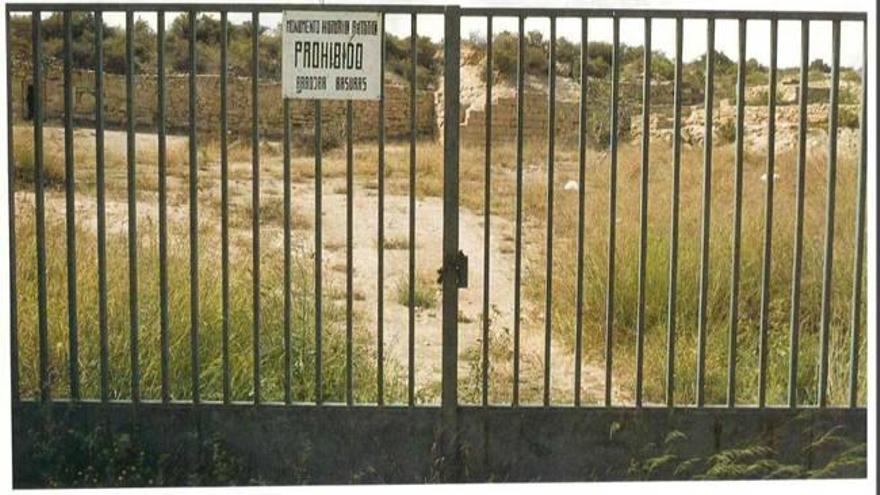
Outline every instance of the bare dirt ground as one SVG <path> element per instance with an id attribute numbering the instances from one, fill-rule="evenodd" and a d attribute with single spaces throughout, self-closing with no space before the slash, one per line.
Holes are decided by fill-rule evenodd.
<path id="1" fill-rule="evenodd" d="M 408 270 L 408 196 L 385 193 L 384 347 L 387 358 L 397 363 L 403 381 L 406 377 L 408 338 L 408 310 L 397 295 L 398 290 L 405 293 Z M 492 387 L 508 387 L 512 381 L 512 351 L 514 284 L 514 223 L 493 215 L 491 219 L 490 262 L 491 340 L 494 360 L 490 382 Z M 359 331 L 370 332 L 375 343 L 377 316 L 378 245 L 377 241 L 378 199 L 375 184 L 354 178 L 353 296 Z M 460 209 L 460 248 L 469 255 L 469 287 L 460 291 L 459 335 L 460 379 L 479 381 L 478 361 L 482 329 L 483 267 L 483 215 L 464 207 Z M 346 194 L 344 177 L 324 178 L 322 199 L 323 267 L 325 286 L 324 299 L 344 304 L 346 264 Z M 431 307 L 416 308 L 415 352 L 416 388 L 420 402 L 439 401 L 442 350 L 440 289 L 435 290 Z M 426 197 L 416 200 L 416 277 L 433 283 L 441 263 L 443 210 L 441 197 Z M 544 330 L 538 320 L 542 312 L 523 295 L 520 385 L 523 397 L 540 397 L 543 385 Z M 233 254 L 250 249 L 251 224 L 246 221 L 250 214 L 251 192 L 250 161 L 230 161 L 230 219 Z M 282 223 L 264 209 L 282 203 L 281 156 L 263 155 L 261 162 L 263 173 L 260 190 L 263 213 L 261 232 L 264 252 L 277 254 L 282 246 Z M 315 181 L 298 178 L 292 185 L 295 250 L 311 256 L 314 250 Z M 220 167 L 215 158 L 201 159 L 199 174 L 200 225 L 219 230 Z M 552 339 L 551 394 L 553 403 L 569 403 L 573 397 L 574 355 L 564 344 Z M 189 210 L 185 164 L 168 170 L 169 230 L 185 232 Z M 126 234 L 125 164 L 113 168 L 108 164 L 107 181 L 116 191 L 107 195 L 108 234 Z M 159 220 L 156 188 L 140 184 L 138 196 L 139 225 L 151 230 Z M 604 388 L 604 366 L 584 361 L 582 388 L 583 395 L 602 396 Z M 93 191 L 77 191 L 77 221 L 95 228 L 96 203 Z M 47 218 L 63 218 L 65 205 L 63 191 L 51 190 L 46 193 Z M 125 133 L 110 131 L 106 132 L 107 153 L 125 154 Z M 156 164 L 141 157 L 139 152 L 138 177 L 156 177 Z M 32 214 L 33 193 L 18 192 L 19 214 Z M 169 137 L 169 151 L 185 156 L 186 138 Z M 138 149 L 145 150 L 155 145 L 155 135 L 138 134 Z M 63 141 L 61 129 L 46 128 L 46 142 Z M 77 131 L 78 140 L 92 146 L 93 131 Z M 219 255 L 219 246 L 205 241 L 203 248 Z M 77 163 L 78 170 L 94 170 L 94 163 Z M 495 390 L 494 397 L 509 400 L 508 392 Z M 526 242 L 538 242 L 539 236 L 523 235 Z M 613 395 L 619 399 L 621 391 L 614 388 Z"/>

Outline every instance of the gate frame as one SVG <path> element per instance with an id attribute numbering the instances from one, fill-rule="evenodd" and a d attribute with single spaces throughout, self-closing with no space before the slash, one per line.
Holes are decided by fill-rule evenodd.
<path id="1" fill-rule="evenodd" d="M 230 4 L 23 4 L 6 4 L 7 26 L 11 12 L 63 12 L 68 16 L 72 11 L 125 12 L 129 28 L 125 35 L 130 38 L 130 24 L 133 12 L 157 12 L 161 15 L 168 11 L 201 12 L 220 12 L 223 20 L 229 11 L 251 12 L 257 20 L 260 12 L 288 9 L 339 11 L 378 11 L 387 14 L 429 14 L 444 15 L 444 121 L 443 125 L 444 169 L 443 189 L 442 298 L 442 375 L 440 407 L 400 407 L 383 405 L 381 395 L 377 406 L 344 405 L 322 404 L 320 397 L 320 383 L 316 386 L 318 399 L 314 405 L 291 404 L 288 396 L 284 405 L 257 401 L 256 404 L 201 402 L 196 394 L 192 403 L 167 401 L 163 388 L 163 402 L 143 400 L 136 396 L 125 402 L 82 400 L 76 395 L 71 399 L 52 400 L 46 381 L 41 379 L 41 398 L 37 400 L 21 399 L 18 395 L 17 364 L 15 322 L 12 323 L 13 364 L 13 435 L 15 467 L 22 470 L 21 446 L 28 444 L 31 431 L 27 427 L 56 421 L 66 424 L 83 424 L 97 419 L 122 429 L 143 426 L 161 431 L 160 424 L 178 418 L 181 425 L 194 424 L 201 435 L 204 425 L 226 423 L 226 432 L 234 421 L 243 417 L 252 418 L 254 422 L 245 428 L 260 428 L 261 419 L 268 416 L 278 422 L 302 420 L 309 424 L 320 424 L 318 417 L 326 413 L 343 420 L 349 427 L 365 423 L 375 429 L 393 426 L 395 418 L 401 419 L 413 429 L 423 432 L 427 425 L 433 426 L 435 440 L 439 437 L 444 480 L 459 480 L 462 476 L 463 463 L 460 454 L 464 436 L 484 442 L 483 451 L 489 453 L 489 432 L 519 428 L 522 436 L 524 427 L 547 421 L 547 429 L 553 431 L 557 438 L 564 438 L 586 428 L 604 428 L 605 421 L 629 421 L 643 425 L 667 425 L 676 423 L 673 418 L 688 420 L 692 416 L 701 427 L 712 424 L 716 431 L 734 432 L 744 429 L 772 430 L 784 422 L 804 415 L 811 421 L 838 420 L 853 427 L 856 434 L 864 435 L 866 409 L 852 402 L 848 408 L 825 407 L 824 398 L 817 409 L 794 403 L 789 407 L 765 407 L 763 403 L 756 409 L 732 403 L 726 408 L 706 406 L 699 399 L 697 407 L 677 406 L 670 401 L 668 406 L 627 407 L 608 403 L 605 407 L 520 407 L 518 403 L 511 406 L 463 406 L 458 403 L 458 306 L 462 278 L 459 240 L 460 82 L 461 16 L 475 17 L 484 16 L 491 22 L 491 17 L 518 17 L 521 23 L 527 17 L 573 18 L 602 17 L 618 20 L 622 18 L 672 18 L 679 21 L 684 18 L 763 20 L 835 21 L 837 36 L 834 41 L 839 50 L 839 25 L 841 21 L 860 21 L 868 25 L 865 13 L 812 12 L 678 11 L 647 9 L 532 8 L 462 8 L 457 5 L 433 6 L 424 8 L 405 5 L 343 5 L 251 4 L 242 8 L 231 8 Z M 494 440 L 493 449 L 499 449 L 498 445 L 520 445 L 526 451 L 534 446 L 525 446 L 521 437 L 511 438 L 499 435 Z M 860 176 L 860 206 L 858 211 L 859 233 L 864 229 L 864 177 Z M 860 174 L 865 173 L 865 144 L 866 106 L 862 101 L 862 159 Z M 14 271 L 14 220 L 10 220 L 10 233 L 12 265 Z M 255 115 L 258 107 L 256 98 L 258 77 L 252 79 Z M 572 445 L 560 445 L 560 452 L 551 452 L 550 457 L 571 449 Z M 10 216 L 14 217 L 14 194 L 10 194 Z M 40 132 L 35 134 L 35 145 L 42 136 L 42 115 L 40 115 Z M 195 100 L 190 100 L 190 117 L 193 122 Z M 259 397 L 258 369 L 255 373 L 255 391 Z M 133 367 L 133 390 L 138 390 L 135 373 L 137 368 Z M 193 391 L 198 394 L 197 372 L 194 376 Z M 128 88 L 132 85 L 131 72 L 126 72 Z M 34 75 L 40 75 L 40 64 L 34 64 Z M 255 147 L 254 166 L 256 171 L 259 158 Z M 254 322 L 255 340 L 259 329 L 259 321 Z M 195 91 L 195 79 L 190 79 L 191 93 Z M 195 153 L 195 142 L 191 139 L 190 154 Z M 11 95 L 7 95 L 7 108 L 11 110 Z M 255 119 L 253 132 L 256 137 L 259 129 Z M 131 359 L 137 363 L 136 344 Z M 7 64 L 7 77 L 10 82 L 11 65 Z M 136 333 L 137 321 L 135 316 L 131 327 Z M 832 130 L 837 126 L 836 115 L 832 119 Z M 856 282 L 854 290 L 859 292 L 862 283 Z M 510 456 L 515 458 L 520 451 L 510 451 Z M 316 185 L 320 186 L 320 174 L 316 174 Z M 41 78 L 35 77 L 35 84 L 38 89 Z M 42 105 L 37 102 L 37 113 L 42 112 Z M 576 479 L 567 474 L 558 479 Z M 9 124 L 9 141 L 11 145 L 12 128 Z M 12 149 L 10 145 L 9 155 L 12 168 Z M 135 133 L 129 121 L 129 134 Z M 348 121 L 350 126 L 351 115 L 349 103 Z M 131 162 L 134 152 L 133 147 L 129 152 Z M 12 309 L 16 303 L 13 289 Z M 126 63 L 134 64 L 130 55 Z M 39 41 L 38 30 L 33 39 Z M 546 456 L 544 465 L 551 465 Z M 197 315 L 197 305 L 191 309 Z M 866 77 L 867 60 L 863 69 Z M 196 166 L 193 158 L 189 166 Z M 68 115 L 67 126 L 72 126 Z M 321 160 L 319 151 L 315 160 Z M 41 371 L 47 366 L 41 362 Z M 421 437 L 414 445 L 425 440 Z M 854 328 L 857 317 L 854 312 Z M 197 337 L 197 328 L 192 334 Z"/>
<path id="2" fill-rule="evenodd" d="M 445 457 L 456 457 L 456 446 L 458 402 L 458 295 L 459 285 L 457 265 L 459 248 L 459 164 L 460 142 L 459 138 L 460 88 L 460 8 L 456 6 L 446 6 L 444 18 L 444 117 L 443 134 L 444 158 L 442 284 L 442 335 L 441 424 Z"/>

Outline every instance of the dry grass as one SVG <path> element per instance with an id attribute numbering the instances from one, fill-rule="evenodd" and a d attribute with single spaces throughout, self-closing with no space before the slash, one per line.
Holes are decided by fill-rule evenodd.
<path id="1" fill-rule="evenodd" d="M 191 395 L 190 385 L 189 250 L 184 224 L 171 226 L 168 264 L 169 288 L 170 376 L 171 394 L 174 399 L 188 399 Z M 108 323 L 110 375 L 109 393 L 112 399 L 129 399 L 131 370 L 129 332 L 127 252 L 125 235 L 108 235 Z M 77 301 L 79 357 L 83 398 L 99 398 L 100 359 L 96 267 L 96 241 L 93 231 L 77 228 Z M 158 250 L 154 232 L 143 229 L 139 235 L 139 323 L 141 390 L 143 398 L 159 399 L 160 389 Z M 200 245 L 200 375 L 202 399 L 220 400 L 222 387 L 221 334 L 222 316 L 219 263 L 211 246 L 212 237 L 205 235 Z M 33 215 L 18 215 L 18 331 L 20 355 L 21 394 L 27 398 L 38 394 L 35 238 Z M 48 280 L 49 373 L 53 396 L 68 396 L 67 300 L 65 242 L 61 218 L 47 222 Z M 283 400 L 284 355 L 283 271 L 277 261 L 283 256 L 270 249 L 263 253 L 261 331 L 262 394 L 265 400 Z M 253 400 L 252 300 L 252 281 L 248 261 L 236 256 L 231 270 L 230 305 L 230 367 L 233 400 Z M 298 400 L 314 400 L 314 305 L 311 266 L 306 253 L 297 253 L 294 259 L 293 281 L 292 358 L 293 396 Z M 323 367 L 325 399 L 342 402 L 345 388 L 345 308 L 333 300 L 334 286 L 325 288 Z M 360 331 L 355 337 L 354 392 L 358 402 L 375 402 L 375 358 L 368 335 Z M 404 390 L 396 380 L 386 382 L 387 401 L 402 401 Z M 387 362 L 388 375 L 395 376 L 394 363 Z"/>
<path id="2" fill-rule="evenodd" d="M 391 237 L 386 237 L 384 240 L 384 249 L 389 250 L 409 250 L 409 239 L 404 236 L 393 236 Z"/>
<path id="3" fill-rule="evenodd" d="M 645 397 L 650 402 L 662 402 L 665 390 L 670 235 L 671 153 L 667 146 L 653 146 L 651 157 L 647 225 Z M 710 240 L 706 369 L 707 403 L 722 403 L 726 396 L 734 183 L 733 147 L 724 145 L 714 151 Z M 627 389 L 633 388 L 638 297 L 640 149 L 635 145 L 622 145 L 618 160 L 613 346 L 614 382 Z M 743 404 L 757 401 L 757 362 L 765 188 L 765 158 L 757 152 L 745 157 L 737 351 L 737 399 Z M 682 157 L 677 308 L 676 398 L 682 404 L 694 402 L 701 217 L 702 149 L 686 149 Z M 777 158 L 774 204 L 772 263 L 770 271 L 768 397 L 770 403 L 785 403 L 787 387 L 791 272 L 794 235 L 796 172 L 795 153 L 781 153 Z M 814 150 L 808 159 L 805 218 L 798 384 L 799 401 L 816 403 L 818 352 L 827 177 L 825 150 Z M 604 152 L 589 152 L 585 185 L 581 189 L 586 194 L 584 264 L 584 355 L 586 360 L 604 367 L 605 312 L 607 283 L 609 212 L 609 159 Z M 831 290 L 829 398 L 835 405 L 847 402 L 849 328 L 856 184 L 856 162 L 852 153 L 841 152 L 837 180 L 834 247 L 835 260 Z M 578 193 L 562 190 L 564 182 L 578 179 L 574 149 L 557 151 L 553 226 L 554 242 L 552 322 L 555 337 L 575 346 Z M 524 224 L 524 295 L 535 307 L 524 325 L 541 331 L 546 315 L 544 305 L 546 285 L 546 167 L 530 172 L 527 164 L 536 163 L 527 152 L 523 199 Z M 493 158 L 492 212 L 513 219 L 515 177 L 507 168 L 509 151 L 496 146 Z M 482 210 L 482 151 L 478 148 L 462 150 L 462 205 Z M 860 368 L 860 390 L 865 391 L 865 367 Z M 867 345 L 863 337 L 859 347 L 863 356 Z M 587 397 L 587 401 L 601 401 L 601 397 Z"/>
<path id="4" fill-rule="evenodd" d="M 661 401 L 665 390 L 670 203 L 671 199 L 671 156 L 669 144 L 655 144 L 651 149 L 647 227 L 645 395 L 648 401 Z M 710 237 L 706 368 L 707 402 L 724 400 L 727 373 L 734 165 L 732 146 L 724 145 L 714 151 Z M 622 144 L 618 160 L 613 368 L 615 382 L 632 388 L 638 288 L 640 150 L 636 145 Z M 738 319 L 737 396 L 741 402 L 754 402 L 757 394 L 757 337 L 760 318 L 762 242 L 764 225 L 765 157 L 757 150 L 747 150 L 743 171 L 743 212 Z M 676 397 L 681 404 L 693 402 L 700 256 L 702 149 L 689 147 L 682 154 L 677 312 Z M 777 155 L 769 309 L 768 402 L 781 403 L 786 400 L 792 255 L 794 242 L 796 158 L 792 151 Z M 827 176 L 825 149 L 810 150 L 806 175 L 798 392 L 800 401 L 812 404 L 816 399 Z M 585 183 L 578 189 L 586 195 L 584 263 L 584 358 L 603 366 L 609 229 L 609 157 L 607 151 L 589 151 Z M 830 328 L 830 402 L 845 403 L 848 380 L 848 354 L 857 161 L 849 150 L 841 150 L 838 170 Z M 569 143 L 559 143 L 555 160 L 553 298 L 553 335 L 573 348 L 574 338 L 577 251 L 578 193 L 562 190 L 564 182 L 578 179 L 577 149 Z M 546 207 L 546 150 L 542 141 L 526 142 L 523 161 L 524 281 L 523 294 L 533 309 L 523 316 L 526 327 L 542 328 L 544 318 Z M 516 149 L 501 136 L 492 148 L 492 214 L 514 220 L 516 193 Z M 482 146 L 462 146 L 460 153 L 461 207 L 483 213 L 484 157 Z M 442 143 L 418 142 L 416 188 L 418 196 L 442 196 Z M 230 154 L 230 177 L 248 198 L 232 210 L 234 222 L 250 227 L 250 150 L 246 142 L 235 142 Z M 406 194 L 409 186 L 409 143 L 386 143 L 385 182 L 387 194 Z M 185 140 L 169 148 L 169 198 L 184 201 L 188 172 Z M 356 145 L 354 169 L 357 182 L 368 190 L 377 187 L 377 145 L 365 143 Z M 32 190 L 32 151 L 26 128 L 15 128 L 16 175 L 19 189 Z M 76 139 L 77 191 L 94 194 L 93 140 Z M 45 147 L 47 187 L 63 187 L 63 146 L 58 139 L 47 139 Z M 107 147 L 107 195 L 125 194 L 125 156 Z M 323 178 L 345 177 L 345 152 L 337 148 L 323 156 Z M 314 156 L 293 156 L 293 180 L 314 181 Z M 139 176 L 155 177 L 155 148 L 138 146 Z M 265 152 L 260 164 L 265 179 L 281 178 L 281 156 Z M 264 196 L 262 222 L 280 222 L 280 196 Z M 207 143 L 200 152 L 202 163 L 214 168 L 219 152 L 215 143 Z M 294 211 L 293 228 L 313 228 L 311 215 Z M 139 193 L 153 194 L 156 184 L 148 178 L 138 182 Z M 860 402 L 864 402 L 865 358 L 860 359 Z M 508 366 L 511 353 L 498 351 L 498 369 Z M 216 172 L 200 172 L 200 180 L 216 185 Z M 514 239 L 503 238 L 502 252 L 512 252 Z M 25 266 L 20 270 L 26 288 L 31 267 Z M 28 254 L 27 237 L 22 234 L 20 252 Z M 866 346 L 864 336 L 858 347 L 864 358 Z M 394 250 L 396 241 L 388 238 L 385 248 Z M 120 269 L 124 268 L 125 253 L 119 251 Z M 63 274 L 62 262 L 49 268 Z M 23 298 L 21 308 L 33 301 Z M 866 309 L 858 308 L 864 322 Z"/>
<path id="5" fill-rule="evenodd" d="M 419 310 L 426 310 L 435 308 L 437 304 L 438 294 L 437 283 L 427 274 L 418 274 L 415 278 L 415 287 L 413 293 L 413 306 Z M 406 275 L 400 277 L 394 287 L 394 293 L 395 301 L 399 304 L 406 307 L 410 307 L 409 290 L 410 290 L 409 277 Z"/>

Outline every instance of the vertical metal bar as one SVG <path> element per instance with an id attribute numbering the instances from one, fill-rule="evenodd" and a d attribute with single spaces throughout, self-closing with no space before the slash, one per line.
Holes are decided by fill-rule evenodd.
<path id="1" fill-rule="evenodd" d="M 577 278 L 576 285 L 576 329 L 574 393 L 574 405 L 578 408 L 581 404 L 581 393 L 583 338 L 584 268 L 585 234 L 585 196 L 587 133 L 588 129 L 587 118 L 587 103 L 588 77 L 587 72 L 588 58 L 588 17 L 582 17 L 581 24 L 580 78 L 578 148 L 579 152 L 578 165 L 579 169 L 578 186 Z"/>
<path id="2" fill-rule="evenodd" d="M 490 273 L 491 199 L 492 125 L 492 96 L 493 74 L 492 48 L 493 36 L 493 20 L 491 14 L 487 19 L 486 54 L 486 84 L 485 107 L 485 142 L 484 195 L 483 270 L 482 327 L 482 406 L 488 406 L 489 380 L 490 312 Z"/>
<path id="3" fill-rule="evenodd" d="M 642 406 L 644 346 L 645 316 L 645 292 L 647 260 L 648 225 L 647 221 L 648 205 L 650 126 L 650 83 L 652 75 L 651 68 L 651 18 L 647 16 L 644 20 L 644 50 L 643 75 L 641 173 L 640 196 L 640 222 L 638 280 L 637 336 L 636 349 L 636 383 L 635 404 L 637 408 Z"/>
<path id="4" fill-rule="evenodd" d="M 729 310 L 728 374 L 727 393 L 727 407 L 734 407 L 736 402 L 736 371 L 740 268 L 740 257 L 742 210 L 743 143 L 744 131 L 743 124 L 744 116 L 746 56 L 746 31 L 747 27 L 745 19 L 738 19 L 738 44 L 736 122 L 734 189 L 734 209 L 732 235 L 731 286 L 731 294 Z M 767 181 L 773 181 L 771 176 Z"/>
<path id="5" fill-rule="evenodd" d="M 323 314 L 322 295 L 322 133 L 321 100 L 314 100 L 314 121 L 315 185 L 315 230 L 314 239 L 315 259 L 314 287 L 315 309 L 315 403 L 320 405 L 323 401 L 322 347 Z"/>
<path id="6" fill-rule="evenodd" d="M 710 17 L 707 21 L 707 41 L 706 60 L 704 150 L 702 219 L 701 234 L 700 275 L 698 313 L 698 335 L 696 393 L 697 406 L 701 408 L 704 404 L 704 394 L 706 331 L 707 317 L 709 305 L 708 300 L 709 270 L 709 246 L 711 227 L 710 219 L 711 205 L 712 142 L 713 130 L 714 70 L 714 19 Z"/>
<path id="7" fill-rule="evenodd" d="M 525 18 L 520 15 L 518 22 L 517 103 L 516 168 L 515 244 L 514 315 L 513 381 L 513 387 L 512 406 L 519 406 L 520 356 L 521 310 L 522 243 L 522 199 L 523 183 L 524 97 L 525 71 L 525 49 L 526 51 L 524 24 Z"/>
<path id="8" fill-rule="evenodd" d="M 613 340 L 614 302 L 616 231 L 616 218 L 618 131 L 619 121 L 618 117 L 619 67 L 619 17 L 613 17 L 612 63 L 611 108 L 609 191 L 609 226 L 606 305 L 605 376 L 605 407 L 612 406 Z"/>
<path id="9" fill-rule="evenodd" d="M 43 64 L 41 22 L 41 11 L 35 10 L 32 14 L 33 80 L 34 96 L 33 128 L 34 132 L 34 169 L 36 225 L 38 311 L 39 380 L 40 396 L 41 402 L 48 402 L 51 398 L 51 386 L 49 372 L 49 362 L 48 321 L 46 267 L 44 185 L 45 181 L 43 157 Z"/>
<path id="10" fill-rule="evenodd" d="M 284 251 L 284 286 L 283 290 L 284 304 L 283 342 L 284 348 L 284 402 L 289 405 L 292 403 L 291 386 L 291 347 L 292 291 L 291 287 L 292 281 L 291 223 L 292 218 L 291 211 L 291 128 L 290 109 L 291 103 L 289 98 L 284 98 L 283 103 L 283 183 L 284 191 L 283 195 L 284 209 L 283 247 Z"/>
<path id="11" fill-rule="evenodd" d="M 165 12 L 160 10 L 157 14 L 157 97 L 158 171 L 159 243 L 160 315 L 161 378 L 161 397 L 163 402 L 170 402 L 169 366 L 170 362 L 169 315 L 167 252 L 167 162 L 165 80 Z"/>
<path id="12" fill-rule="evenodd" d="M 675 27 L 675 60 L 673 118 L 672 181 L 671 206 L 669 268 L 667 331 L 666 395 L 666 406 L 672 408 L 675 404 L 675 352 L 677 316 L 678 252 L 680 189 L 681 148 L 682 68 L 683 36 L 683 18 L 677 17 Z"/>
<path id="13" fill-rule="evenodd" d="M 772 251 L 773 199 L 774 192 L 775 156 L 776 106 L 778 30 L 778 20 L 772 19 L 770 26 L 770 57 L 768 91 L 768 125 L 767 148 L 768 152 L 766 173 L 767 183 L 765 201 L 765 215 L 761 299 L 760 322 L 759 367 L 758 407 L 764 407 L 766 403 L 766 381 L 768 352 L 767 343 L 769 328 L 770 280 L 771 273 Z"/>
<path id="14" fill-rule="evenodd" d="M 553 216 L 555 153 L 555 132 L 556 112 L 555 103 L 556 81 L 556 17 L 550 17 L 549 63 L 548 70 L 548 129 L 547 186 L 547 215 L 546 219 L 547 227 L 546 243 L 545 316 L 544 369 L 544 406 L 550 406 L 551 369 L 552 314 L 553 310 L 552 301 L 553 279 Z"/>
<path id="15" fill-rule="evenodd" d="M 63 14 L 64 32 L 64 87 L 65 163 L 67 274 L 68 302 L 69 379 L 70 397 L 75 401 L 80 399 L 78 355 L 77 292 L 76 246 L 74 145 L 73 138 L 72 50 L 72 38 L 71 11 L 65 11 Z"/>
<path id="16" fill-rule="evenodd" d="M 456 465 L 457 452 L 458 370 L 458 283 L 455 263 L 459 247 L 459 150 L 460 74 L 460 7 L 447 5 L 444 18 L 445 38 L 444 55 L 444 131 L 443 250 L 442 293 L 442 374 L 441 417 L 444 456 L 450 459 L 452 467 Z"/>
<path id="17" fill-rule="evenodd" d="M 860 148 L 858 184 L 857 210 L 853 275 L 853 288 L 851 314 L 850 370 L 849 397 L 849 405 L 852 409 L 858 405 L 859 345 L 860 347 L 862 283 L 864 256 L 866 213 L 867 151 L 867 82 L 868 78 L 867 63 L 868 57 L 867 24 L 863 22 L 863 55 L 861 80 L 860 123 Z"/>
<path id="18" fill-rule="evenodd" d="M 227 102 L 228 52 L 228 14 L 224 10 L 221 14 L 220 73 L 220 151 L 221 173 L 221 267 L 222 343 L 223 395 L 224 403 L 229 403 L 231 399 L 231 391 L 229 345 L 229 324 L 230 320 L 229 297 L 230 278 L 229 265 L 230 260 L 229 249 L 229 202 L 228 179 L 228 106 Z"/>
<path id="19" fill-rule="evenodd" d="M 415 231 L 416 211 L 416 200 L 415 196 L 416 186 L 416 138 L 417 134 L 416 119 L 416 78 L 417 56 L 417 14 L 411 13 L 411 21 L 410 52 L 411 52 L 409 108 L 410 124 L 409 216 L 409 261 L 408 328 L 408 404 L 413 407 L 415 398 L 415 265 L 416 235 Z"/>
<path id="20" fill-rule="evenodd" d="M 195 404 L 200 402 L 199 374 L 200 370 L 199 355 L 199 272 L 198 209 L 198 159 L 197 136 L 197 100 L 196 85 L 197 71 L 196 48 L 196 11 L 191 11 L 189 15 L 189 60 L 190 64 L 189 93 L 189 187 L 190 213 L 189 217 L 190 253 L 190 326 L 192 399 Z"/>
<path id="21" fill-rule="evenodd" d="M 832 26 L 832 66 L 830 96 L 830 113 L 828 133 L 828 165 L 827 172 L 828 178 L 826 208 L 826 226 L 823 271 L 822 302 L 821 313 L 819 378 L 818 391 L 818 407 L 825 407 L 827 403 L 828 375 L 828 361 L 829 331 L 831 315 L 831 289 L 833 270 L 833 253 L 835 221 L 835 211 L 837 172 L 837 148 L 839 77 L 840 67 L 840 20 L 834 20 Z"/>
<path id="22" fill-rule="evenodd" d="M 378 187 L 377 226 L 377 245 L 378 249 L 377 260 L 377 405 L 384 405 L 384 226 L 385 158 L 385 84 L 384 77 L 386 50 L 385 23 L 385 14 L 381 13 L 381 20 L 382 25 L 381 42 L 380 74 L 384 74 L 380 83 L 380 99 L 378 103 L 378 153 L 377 176 Z"/>
<path id="23" fill-rule="evenodd" d="M 139 331 L 138 297 L 137 214 L 137 205 L 136 186 L 137 180 L 136 143 L 134 105 L 134 46 L 133 35 L 134 27 L 133 12 L 129 10 L 126 14 L 126 36 L 125 40 L 126 60 L 126 76 L 125 81 L 126 87 L 127 147 L 128 237 L 130 342 L 131 366 L 131 400 L 136 403 L 140 401 L 140 379 L 138 337 Z"/>
<path id="24" fill-rule="evenodd" d="M 18 316 L 17 309 L 18 305 L 17 278 L 16 216 L 15 156 L 13 143 L 14 133 L 12 122 L 14 122 L 12 91 L 12 64 L 7 60 L 6 69 L 7 111 L 7 116 L 9 123 L 7 127 L 8 201 L 9 223 L 9 278 L 10 300 L 10 361 L 11 399 L 14 404 L 20 400 L 19 365 L 18 330 Z M 5 13 L 6 43 L 6 53 L 11 53 L 10 14 L 8 8 Z"/>
<path id="25" fill-rule="evenodd" d="M 799 116 L 796 203 L 795 224 L 795 242 L 793 256 L 790 331 L 788 402 L 790 407 L 796 407 L 798 402 L 797 389 L 800 319 L 801 270 L 803 248 L 804 200 L 807 144 L 806 139 L 808 130 L 807 109 L 809 67 L 809 20 L 801 20 L 801 38 L 799 98 Z"/>
<path id="26" fill-rule="evenodd" d="M 346 276 L 346 401 L 347 405 L 353 405 L 353 310 L 353 272 L 354 268 L 353 261 L 353 160 L 353 103 L 349 99 L 346 103 L 346 219 L 346 265 L 347 269 Z"/>
<path id="27" fill-rule="evenodd" d="M 260 339 L 261 316 L 260 281 L 260 199 L 259 150 L 259 102 L 258 97 L 259 63 L 259 12 L 255 10 L 252 14 L 251 29 L 251 87 L 252 121 L 251 133 L 252 163 L 252 270 L 253 325 L 252 329 L 253 345 L 253 389 L 254 403 L 258 405 L 261 401 L 261 362 Z"/>
<path id="28" fill-rule="evenodd" d="M 109 360 L 108 325 L 106 241 L 106 205 L 104 138 L 104 95 L 103 66 L 104 62 L 103 39 L 103 24 L 102 11 L 96 10 L 95 15 L 95 116 L 96 176 L 97 226 L 97 253 L 98 295 L 99 305 L 98 309 L 101 371 L 100 385 L 102 402 L 106 402 L 110 399 L 109 380 L 110 365 Z"/>

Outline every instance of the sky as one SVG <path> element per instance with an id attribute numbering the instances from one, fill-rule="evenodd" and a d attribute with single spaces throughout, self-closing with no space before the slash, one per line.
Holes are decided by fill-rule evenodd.
<path id="1" fill-rule="evenodd" d="M 710 4 L 707 0 L 588 0 L 589 8 L 710 9 L 714 7 L 748 10 L 767 10 L 767 0 L 741 0 Z M 794 67 L 799 64 L 800 46 L 800 21 L 778 21 L 778 67 Z M 864 11 L 870 8 L 869 2 L 862 0 L 835 0 L 833 4 L 825 0 L 776 0 L 772 5 L 773 10 Z M 842 22 L 841 27 L 841 64 L 846 67 L 860 67 L 862 63 L 862 25 L 857 22 Z M 770 21 L 753 20 L 747 23 L 747 57 L 756 59 L 765 66 L 769 61 Z M 683 59 L 687 62 L 697 58 L 706 51 L 706 20 L 686 19 L 684 23 Z M 520 7 L 584 7 L 585 1 L 557 0 L 459 0 L 455 2 L 463 7 L 475 6 Z M 830 64 L 831 56 L 831 22 L 814 22 L 810 23 L 810 60 L 821 58 Z M 737 20 L 717 20 L 715 28 L 715 48 L 735 61 L 737 57 Z M 652 48 L 671 56 L 674 51 L 675 35 L 675 22 L 671 19 L 654 19 L 652 23 Z M 640 19 L 622 19 L 620 25 L 620 42 L 629 45 L 641 45 L 644 41 L 644 21 Z M 419 15 L 417 21 L 417 33 L 439 42 L 443 35 L 443 21 L 441 15 Z M 612 41 L 612 23 L 610 18 L 598 18 L 589 20 L 588 30 L 589 41 Z M 576 42 L 580 41 L 580 19 L 558 18 L 557 23 L 557 36 Z M 410 15 L 390 15 L 386 16 L 386 31 L 397 36 L 410 36 Z M 466 38 L 473 33 L 486 37 L 486 19 L 482 17 L 464 17 L 461 22 L 461 36 Z M 526 31 L 539 30 L 548 38 L 550 22 L 548 18 L 527 18 L 525 24 Z M 494 32 L 517 31 L 516 18 L 493 18 Z M 260 13 L 260 24 L 270 28 L 275 28 L 281 19 L 280 14 Z M 105 13 L 105 23 L 124 27 L 124 13 Z M 250 19 L 250 13 L 229 13 L 230 22 L 239 23 Z M 155 13 L 136 13 L 136 17 L 144 19 L 155 29 L 156 19 Z M 290 0 L 285 5 L 323 3 L 315 0 Z M 334 0 L 333 4 L 366 3 L 361 0 Z M 378 0 L 383 4 L 408 2 L 397 0 Z M 435 0 L 418 2 L 425 4 L 451 3 Z M 169 26 L 175 16 L 166 13 L 166 22 Z"/>

